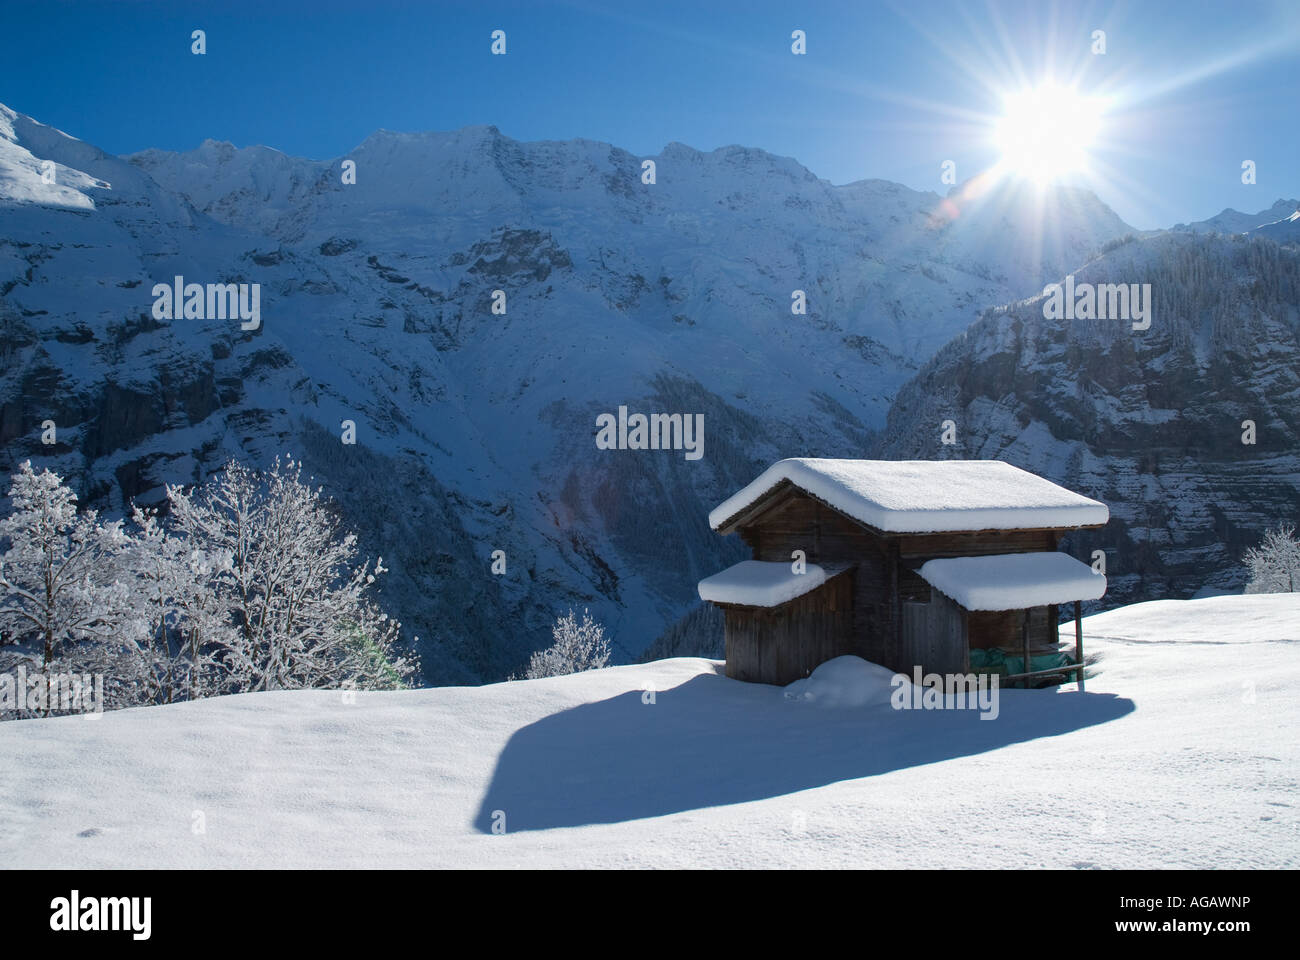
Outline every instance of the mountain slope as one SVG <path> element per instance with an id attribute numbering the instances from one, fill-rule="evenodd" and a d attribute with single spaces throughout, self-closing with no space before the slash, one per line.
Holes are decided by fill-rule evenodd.
<path id="1" fill-rule="evenodd" d="M 1294 243 L 1300 240 L 1300 208 L 1291 214 L 1276 221 L 1264 224 L 1255 229 L 1254 234 L 1267 237 L 1281 243 Z"/>
<path id="2" fill-rule="evenodd" d="M 1127 320 L 1045 320 L 1043 295 L 992 311 L 937 354 L 899 393 L 879 448 L 884 457 L 999 458 L 1034 471 L 1109 504 L 1112 520 L 1105 530 L 1075 534 L 1068 546 L 1075 555 L 1087 559 L 1096 548 L 1107 551 L 1109 603 L 1156 596 L 1188 597 L 1203 586 L 1240 587 L 1240 555 L 1270 525 L 1294 520 L 1300 497 L 1300 252 L 1256 237 L 1170 234 L 1122 243 L 1075 272 L 1076 283 L 1149 283 L 1154 301 L 1150 330 L 1135 331 Z M 950 419 L 957 423 L 957 444 L 940 443 L 941 422 Z M 1256 424 L 1256 444 L 1242 443 L 1246 419 Z"/>
<path id="3" fill-rule="evenodd" d="M 162 498 L 162 484 L 200 480 L 232 455 L 260 464 L 281 453 L 297 454 L 340 503 L 366 550 L 386 557 L 385 603 L 421 641 L 429 680 L 470 682 L 506 676 L 549 638 L 548 623 L 568 606 L 588 606 L 612 631 L 619 659 L 634 660 L 646 641 L 695 604 L 694 582 L 736 558 L 740 548 L 707 529 L 706 511 L 772 461 L 790 455 L 854 456 L 868 449 L 897 391 L 921 362 L 991 305 L 1025 296 L 1129 228 L 1091 194 L 1064 189 L 1033 203 L 1009 190 L 957 189 L 945 198 L 874 180 L 835 188 L 789 159 L 738 146 L 705 153 L 672 143 L 656 157 L 656 183 L 642 183 L 642 158 L 594 141 L 519 143 L 488 126 L 427 135 L 377 132 L 352 151 L 357 183 L 342 183 L 342 159 L 322 163 L 209 141 L 185 155 L 155 151 L 118 159 L 12 112 L 1 147 L 25 185 L 0 194 L 0 325 L 6 333 L 0 387 L 1 470 L 31 457 L 68 475 L 87 503 L 113 511 Z M 596 450 L 595 417 L 619 410 L 704 415 L 704 458 L 688 461 L 682 451 Z M 262 324 L 251 331 L 230 320 L 153 318 L 153 285 L 181 275 L 189 282 L 259 284 Z M 58 164 L 58 188 L 77 191 L 59 207 L 37 195 L 29 173 L 44 158 Z M 493 551 L 506 552 L 507 575 L 489 573 Z M 58 444 L 41 444 L 42 422 L 56 421 Z M 356 423 L 356 446 L 340 443 L 344 420 Z M 807 313 L 790 312 L 794 290 L 806 292 Z"/>

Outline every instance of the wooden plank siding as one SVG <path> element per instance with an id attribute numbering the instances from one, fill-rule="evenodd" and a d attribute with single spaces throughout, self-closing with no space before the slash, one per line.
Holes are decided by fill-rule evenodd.
<path id="1" fill-rule="evenodd" d="M 969 669 L 969 652 L 965 611 L 955 602 L 938 591 L 934 591 L 930 602 L 902 602 L 901 626 L 903 666 L 898 669 L 911 677 L 913 666 L 920 666 L 923 673 L 967 673 Z"/>
<path id="2" fill-rule="evenodd" d="M 726 527 L 737 531 L 759 561 L 791 563 L 794 550 L 802 550 L 810 564 L 855 563 L 856 567 L 851 580 L 849 645 L 833 654 L 851 653 L 900 672 L 912 670 L 915 638 L 904 637 L 904 605 L 924 598 L 916 570 L 924 561 L 935 558 L 1056 550 L 1063 531 L 1053 529 L 999 530 L 947 533 L 897 534 L 880 531 L 852 519 L 787 482 Z M 772 632 L 770 619 L 760 622 L 737 619 L 738 650 L 746 662 L 740 669 L 750 672 L 758 668 L 766 676 L 788 675 L 794 663 L 805 664 L 805 655 L 797 650 L 808 642 L 798 630 Z M 1018 613 L 1006 622 L 974 613 L 969 641 L 1018 649 L 1021 637 Z M 1031 620 L 1031 641 L 1036 647 L 1055 641 L 1055 623 L 1040 615 Z M 759 634 L 770 638 L 771 645 L 779 649 L 766 654 L 749 648 Z M 942 604 L 941 608 L 924 617 L 947 625 L 949 613 Z M 731 672 L 732 616 L 728 614 L 728 676 Z M 763 655 L 781 661 L 780 669 L 760 661 Z M 931 602 L 938 597 L 960 610 L 954 602 L 931 590 Z M 927 670 L 936 668 L 922 661 Z"/>
<path id="3" fill-rule="evenodd" d="M 847 570 L 830 578 L 818 588 L 782 605 L 770 608 L 725 604 L 717 604 L 724 610 L 725 634 L 726 676 L 741 680 L 782 685 L 807 676 L 820 664 L 835 657 L 856 652 L 852 624 L 854 571 Z"/>
<path id="4" fill-rule="evenodd" d="M 891 544 L 836 511 L 794 489 L 752 525 L 740 528 L 740 534 L 750 546 L 755 560 L 790 563 L 793 550 L 803 550 L 809 563 L 853 563 L 858 566 L 853 576 L 852 621 L 853 649 L 847 651 L 870 661 L 890 666 L 898 659 L 895 614 L 890 589 L 894 559 Z"/>
<path id="5" fill-rule="evenodd" d="M 1002 611 L 968 611 L 968 635 L 970 648 L 1000 647 L 1018 656 L 1021 651 L 1021 626 L 1022 610 Z M 1029 637 L 1032 655 L 1056 651 L 1058 640 L 1057 607 L 1053 605 L 1029 608 Z"/>
<path id="6" fill-rule="evenodd" d="M 928 560 L 938 558 L 1057 550 L 1061 531 L 1049 530 L 987 530 L 989 531 L 896 535 L 903 562 Z"/>

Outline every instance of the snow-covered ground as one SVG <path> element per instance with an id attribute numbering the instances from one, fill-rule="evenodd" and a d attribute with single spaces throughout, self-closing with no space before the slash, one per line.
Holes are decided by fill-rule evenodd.
<path id="1" fill-rule="evenodd" d="M 678 659 L 554 679 L 345 697 L 336 691 L 255 694 L 166 707 L 0 724 L 0 864 L 19 867 L 296 866 L 588 867 L 1294 867 L 1300 864 L 1300 594 L 1148 602 L 1085 619 L 1085 646 L 1102 659 L 1086 691 L 1003 691 L 998 719 L 982 721 L 975 712 L 895 711 L 880 705 L 839 708 L 724 678 L 711 660 Z M 504 811 L 505 834 L 493 834 L 494 811 Z"/>

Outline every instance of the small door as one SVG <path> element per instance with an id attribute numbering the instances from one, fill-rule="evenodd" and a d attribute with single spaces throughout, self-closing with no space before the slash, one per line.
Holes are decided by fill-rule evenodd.
<path id="1" fill-rule="evenodd" d="M 968 657 L 964 611 L 960 606 L 937 590 L 932 590 L 929 603 L 904 601 L 901 605 L 902 669 L 908 672 L 915 666 L 920 666 L 923 673 L 968 673 Z"/>

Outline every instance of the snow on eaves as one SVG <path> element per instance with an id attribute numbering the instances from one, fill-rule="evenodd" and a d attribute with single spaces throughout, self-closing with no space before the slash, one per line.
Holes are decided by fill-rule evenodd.
<path id="1" fill-rule="evenodd" d="M 775 607 L 812 591 L 837 574 L 847 569 L 847 565 L 825 566 L 807 564 L 804 573 L 795 573 L 790 562 L 770 562 L 747 560 L 736 564 L 699 582 L 697 591 L 703 600 L 720 603 L 765 607 Z"/>
<path id="2" fill-rule="evenodd" d="M 902 533 L 946 532 L 994 529 L 1067 528 L 1105 524 L 1110 516 L 1106 505 L 1073 492 L 1036 475 L 1000 461 L 885 461 L 842 459 L 791 458 L 777 462 L 709 514 L 710 525 L 715 530 L 758 501 L 785 480 L 847 515 L 880 531 Z"/>
<path id="3" fill-rule="evenodd" d="M 932 586 L 968 610 L 977 611 L 1015 610 L 1082 600 L 1095 600 L 1102 597 L 1106 588 L 1106 576 L 1094 572 L 1091 567 L 1064 553 L 1050 552 L 961 557 L 930 560 L 920 567 L 919 574 Z"/>

